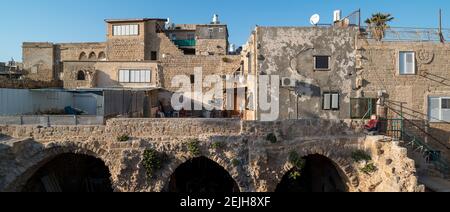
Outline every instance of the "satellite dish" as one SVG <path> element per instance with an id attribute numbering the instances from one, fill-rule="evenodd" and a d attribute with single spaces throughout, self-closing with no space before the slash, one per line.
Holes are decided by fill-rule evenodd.
<path id="1" fill-rule="evenodd" d="M 310 23 L 313 25 L 317 25 L 320 21 L 320 16 L 318 14 L 314 14 L 310 19 Z"/>

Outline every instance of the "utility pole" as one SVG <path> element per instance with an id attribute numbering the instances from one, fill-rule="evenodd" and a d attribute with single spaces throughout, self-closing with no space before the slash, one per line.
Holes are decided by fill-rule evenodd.
<path id="1" fill-rule="evenodd" d="M 440 41 L 441 43 L 445 43 L 445 39 L 442 31 L 442 9 L 439 9 L 439 33 Z"/>

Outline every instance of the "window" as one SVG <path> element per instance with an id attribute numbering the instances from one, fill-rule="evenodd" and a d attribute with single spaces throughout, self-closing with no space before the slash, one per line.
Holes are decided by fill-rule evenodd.
<path id="1" fill-rule="evenodd" d="M 84 71 L 78 71 L 77 75 L 77 79 L 78 81 L 82 81 L 86 80 L 85 74 Z"/>
<path id="2" fill-rule="evenodd" d="M 190 75 L 190 79 L 192 85 L 193 84 L 195 83 L 195 75 Z"/>
<path id="3" fill-rule="evenodd" d="M 314 69 L 317 70 L 329 70 L 330 56 L 315 56 L 314 59 Z"/>
<path id="4" fill-rule="evenodd" d="M 447 99 L 443 98 L 441 100 L 442 104 L 440 105 L 442 105 L 442 109 L 450 109 L 450 98 Z"/>
<path id="5" fill-rule="evenodd" d="M 157 61 L 157 52 L 156 51 L 152 51 L 151 54 L 151 60 L 155 61 L 156 59 Z"/>
<path id="6" fill-rule="evenodd" d="M 340 98 L 340 94 L 338 93 L 324 93 L 323 96 L 323 110 L 339 110 Z"/>
<path id="7" fill-rule="evenodd" d="M 214 30 L 213 28 L 209 28 L 208 31 L 210 39 L 211 38 L 213 38 Z"/>
<path id="8" fill-rule="evenodd" d="M 195 34 L 193 33 L 188 33 L 187 36 L 188 40 L 195 40 Z"/>
<path id="9" fill-rule="evenodd" d="M 431 122 L 450 122 L 450 97 L 430 97 L 429 100 L 429 110 L 428 114 L 430 123 Z"/>
<path id="10" fill-rule="evenodd" d="M 119 82 L 122 83 L 150 83 L 151 81 L 151 70 L 119 70 Z"/>
<path id="11" fill-rule="evenodd" d="M 114 25 L 113 28 L 113 36 L 134 36 L 139 35 L 139 25 L 135 24 L 136 25 Z"/>
<path id="12" fill-rule="evenodd" d="M 399 74 L 402 75 L 412 75 L 416 73 L 415 68 L 415 53 L 413 52 L 399 52 Z"/>

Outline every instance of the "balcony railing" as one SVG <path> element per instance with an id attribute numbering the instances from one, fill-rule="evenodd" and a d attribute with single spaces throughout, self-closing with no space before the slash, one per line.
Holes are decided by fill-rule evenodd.
<path id="1" fill-rule="evenodd" d="M 173 40 L 174 44 L 180 47 L 185 47 L 196 46 L 196 40 Z"/>

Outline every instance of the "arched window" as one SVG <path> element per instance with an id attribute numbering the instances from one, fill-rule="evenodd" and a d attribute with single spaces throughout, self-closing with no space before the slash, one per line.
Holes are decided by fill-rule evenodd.
<path id="1" fill-rule="evenodd" d="M 98 60 L 103 61 L 107 60 L 106 59 L 106 55 L 103 51 L 101 52 L 100 52 L 98 56 Z"/>
<path id="2" fill-rule="evenodd" d="M 91 60 L 97 60 L 96 54 L 93 52 L 92 51 L 89 55 L 89 60 L 93 61 Z"/>
<path id="3" fill-rule="evenodd" d="M 80 62 L 81 61 L 83 61 L 87 60 L 87 56 L 85 52 L 82 52 L 79 57 Z"/>
<path id="4" fill-rule="evenodd" d="M 82 81 L 86 80 L 86 77 L 84 71 L 78 71 L 77 75 L 77 79 L 78 81 Z"/>

